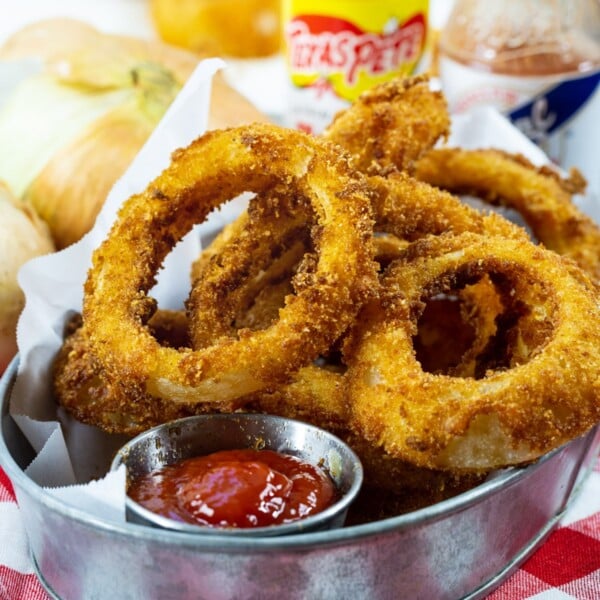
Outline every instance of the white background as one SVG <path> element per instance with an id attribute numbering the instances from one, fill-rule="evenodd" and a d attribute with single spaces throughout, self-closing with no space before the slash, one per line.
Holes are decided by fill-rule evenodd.
<path id="1" fill-rule="evenodd" d="M 12 33 L 30 22 L 56 17 L 71 17 L 91 23 L 101 30 L 110 33 L 128 34 L 148 38 L 157 37 L 149 16 L 148 0 L 20 0 L 16 2 L 12 0 L 0 0 L 0 44 Z"/>

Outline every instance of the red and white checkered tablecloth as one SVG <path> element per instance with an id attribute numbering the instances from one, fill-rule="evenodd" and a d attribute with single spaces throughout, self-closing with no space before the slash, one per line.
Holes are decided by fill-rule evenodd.
<path id="1" fill-rule="evenodd" d="M 600 600 L 600 461 L 591 474 L 579 496 L 567 512 L 559 528 L 554 531 L 544 545 L 506 582 L 489 596 L 489 600 L 521 600 L 525 599 L 546 600 Z M 41 586 L 34 573 L 29 557 L 26 537 L 21 521 L 12 486 L 4 472 L 0 468 L 0 600 L 47 600 L 48 596 Z"/>

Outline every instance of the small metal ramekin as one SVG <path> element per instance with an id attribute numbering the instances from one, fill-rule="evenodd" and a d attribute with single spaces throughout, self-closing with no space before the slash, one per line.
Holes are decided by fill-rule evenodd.
<path id="1" fill-rule="evenodd" d="M 126 501 L 127 520 L 131 522 L 184 532 L 215 535 L 251 537 L 277 536 L 337 528 L 343 525 L 350 505 L 355 498 L 362 484 L 363 470 L 359 459 L 349 446 L 331 433 L 303 422 L 271 415 L 248 413 L 235 413 L 193 416 L 160 425 L 141 434 L 120 448 L 110 468 L 115 470 L 124 464 L 127 470 L 127 480 L 130 481 L 164 466 L 189 458 L 226 450 L 250 448 L 260 450 L 266 449 L 295 456 L 321 468 L 332 478 L 340 497 L 338 501 L 320 513 L 289 523 L 257 528 L 219 528 L 179 522 L 157 514 L 145 508 L 127 496 Z"/>

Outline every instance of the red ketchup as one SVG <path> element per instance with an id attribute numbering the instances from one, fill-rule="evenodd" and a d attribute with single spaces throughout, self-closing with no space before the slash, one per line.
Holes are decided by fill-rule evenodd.
<path id="1" fill-rule="evenodd" d="M 187 459 L 140 477 L 131 483 L 127 493 L 136 502 L 151 511 L 174 520 L 215 527 L 236 528 L 261 527 L 292 522 L 323 511 L 337 500 L 337 491 L 333 482 L 321 469 L 295 457 L 268 450 L 256 450 L 246 449 L 221 451 L 208 455 Z"/>

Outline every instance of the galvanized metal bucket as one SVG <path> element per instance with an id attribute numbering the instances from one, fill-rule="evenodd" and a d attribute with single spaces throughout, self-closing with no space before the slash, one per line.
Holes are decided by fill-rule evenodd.
<path id="1" fill-rule="evenodd" d="M 8 412 L 8 401 L 18 366 L 15 360 L 0 381 L 2 424 L 0 435 L 0 463 L 13 482 L 30 543 L 32 556 L 42 583 L 53 597 L 64 600 L 127 599 L 161 600 L 323 599 L 435 599 L 483 598 L 512 573 L 543 541 L 562 515 L 598 454 L 600 431 L 598 427 L 526 468 L 503 471 L 499 476 L 463 494 L 418 511 L 372 523 L 319 532 L 262 539 L 201 536 L 125 523 L 116 526 L 65 505 L 29 479 L 23 470 L 34 454 Z"/>

